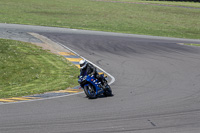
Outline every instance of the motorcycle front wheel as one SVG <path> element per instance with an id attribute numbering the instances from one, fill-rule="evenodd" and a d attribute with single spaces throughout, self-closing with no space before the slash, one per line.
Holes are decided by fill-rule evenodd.
<path id="1" fill-rule="evenodd" d="M 113 96 L 111 88 L 108 84 L 106 87 L 106 91 L 103 93 L 105 97 L 106 96 Z"/>
<path id="2" fill-rule="evenodd" d="M 89 84 L 88 86 L 84 86 L 84 91 L 86 95 L 89 99 L 93 99 L 97 97 L 96 96 L 95 87 L 93 85 Z"/>

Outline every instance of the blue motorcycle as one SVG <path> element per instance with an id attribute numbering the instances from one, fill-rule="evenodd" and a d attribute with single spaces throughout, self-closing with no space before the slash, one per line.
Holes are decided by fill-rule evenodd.
<path id="1" fill-rule="evenodd" d="M 112 91 L 110 87 L 107 83 L 107 80 L 105 79 L 103 74 L 101 75 L 100 75 L 103 80 L 104 78 L 105 83 L 104 81 L 105 84 L 106 82 L 105 89 L 102 88 L 104 87 L 98 79 L 96 79 L 94 75 L 90 76 L 89 75 L 81 76 L 80 76 L 78 81 L 80 85 L 84 90 L 85 93 L 88 98 L 92 99 L 97 98 L 97 96 L 104 94 L 102 95 L 107 96 L 112 96 Z"/>

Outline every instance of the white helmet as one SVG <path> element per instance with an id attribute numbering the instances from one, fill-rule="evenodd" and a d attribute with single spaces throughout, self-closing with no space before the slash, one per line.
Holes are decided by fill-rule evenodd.
<path id="1" fill-rule="evenodd" d="M 86 67 L 87 63 L 87 61 L 85 60 L 80 60 L 79 65 L 80 63 L 80 68 L 83 69 Z"/>

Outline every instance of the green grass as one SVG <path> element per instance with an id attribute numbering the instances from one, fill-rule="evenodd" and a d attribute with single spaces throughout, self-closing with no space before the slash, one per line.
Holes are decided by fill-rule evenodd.
<path id="1" fill-rule="evenodd" d="M 138 34 L 173 37 L 186 38 L 200 39 L 200 9 L 189 9 L 183 8 L 169 7 L 150 5 L 132 4 L 124 3 L 120 3 L 100 2 L 89 0 L 27 0 L 0 0 L 0 23 L 10 23 L 27 24 L 34 25 L 51 26 L 93 30 L 125 33 Z M 193 2 L 185 2 L 187 6 L 193 5 Z M 143 2 L 149 2 L 145 1 L 139 0 Z M 137 1 L 135 0 L 128 0 L 131 1 Z M 198 5 L 200 3 L 194 3 Z"/>
<path id="2" fill-rule="evenodd" d="M 186 44 L 184 45 L 195 46 L 200 46 L 200 44 Z"/>
<path id="3" fill-rule="evenodd" d="M 64 89 L 78 85 L 77 82 L 77 77 L 79 70 L 78 68 L 70 63 L 64 58 L 61 56 L 55 55 L 45 50 L 44 50 L 37 46 L 27 43 L 2 39 L 0 39 L 0 98 L 16 97 L 21 96 L 41 93 L 49 91 Z"/>

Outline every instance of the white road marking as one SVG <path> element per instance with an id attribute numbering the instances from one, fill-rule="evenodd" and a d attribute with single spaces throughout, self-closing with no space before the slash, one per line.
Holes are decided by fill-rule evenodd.
<path id="1" fill-rule="evenodd" d="M 100 67 L 90 61 L 86 59 L 86 58 L 80 55 L 68 47 L 60 43 L 57 43 L 67 49 L 81 58 L 85 59 L 86 60 L 87 60 L 87 62 L 91 63 L 93 65 L 103 72 L 106 73 L 110 78 L 111 76 L 111 82 L 110 80 L 109 85 L 113 84 L 115 82 L 115 78 L 110 74 L 104 70 Z"/>

